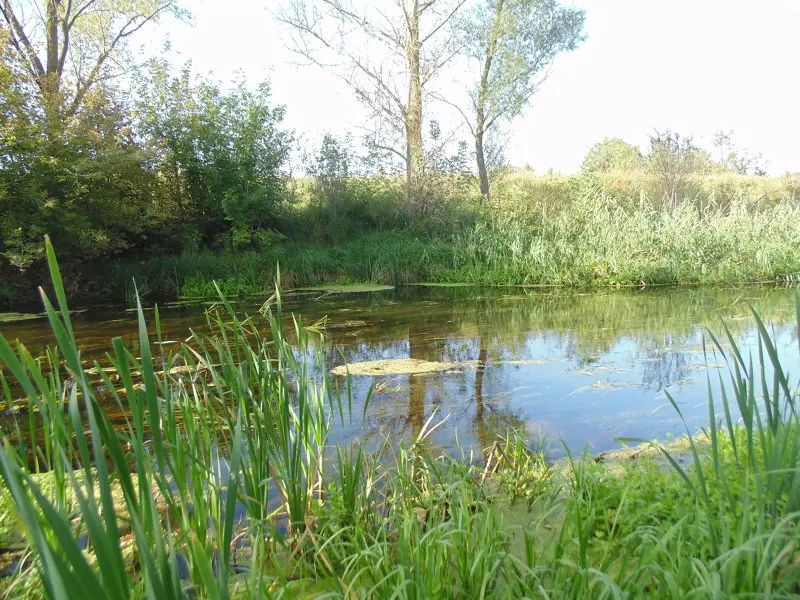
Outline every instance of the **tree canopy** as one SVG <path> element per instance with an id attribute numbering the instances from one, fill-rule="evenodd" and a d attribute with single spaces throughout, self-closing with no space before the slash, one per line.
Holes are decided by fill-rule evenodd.
<path id="1" fill-rule="evenodd" d="M 474 138 L 477 163 L 482 193 L 486 198 L 489 194 L 489 183 L 484 138 L 499 122 L 512 119 L 520 115 L 545 79 L 557 54 L 573 51 L 584 38 L 583 31 L 586 13 L 578 8 L 562 5 L 556 0 L 483 0 L 466 16 L 459 19 L 460 36 L 467 56 L 472 59 L 475 69 L 473 83 L 469 93 L 471 104 L 468 108 L 457 107 Z"/>

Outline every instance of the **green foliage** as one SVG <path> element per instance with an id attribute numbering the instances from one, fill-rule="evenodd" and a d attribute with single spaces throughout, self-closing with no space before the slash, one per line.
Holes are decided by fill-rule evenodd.
<path id="1" fill-rule="evenodd" d="M 606 172 L 611 171 L 634 172 L 643 168 L 644 164 L 644 158 L 639 148 L 628 143 L 618 138 L 606 138 L 590 148 L 585 157 L 581 166 L 582 171 L 597 172 Z"/>
<path id="2" fill-rule="evenodd" d="M 472 95 L 475 105 L 484 107 L 486 117 L 490 122 L 501 118 L 510 119 L 519 115 L 540 83 L 541 76 L 548 68 L 557 54 L 574 50 L 583 39 L 582 32 L 586 13 L 578 8 L 562 6 L 555 0 L 488 0 L 478 4 L 471 15 L 459 23 L 467 54 L 483 68 L 488 50 L 491 54 L 491 65 L 485 81 L 479 77 Z"/>
<path id="3" fill-rule="evenodd" d="M 683 137 L 676 132 L 667 130 L 663 132 L 656 131 L 650 138 L 650 147 L 647 159 L 647 168 L 649 173 L 660 180 L 664 196 L 668 199 L 672 207 L 676 208 L 683 198 L 695 196 L 699 181 L 713 169 L 708 153 L 700 149 L 694 144 L 691 136 Z"/>
<path id="4" fill-rule="evenodd" d="M 0 91 L 0 107 L 4 120 L 0 142 L 0 216 L 0 252 L 13 266 L 25 270 L 42 257 L 41 238 L 47 232 L 74 261 L 112 256 L 136 247 L 150 228 L 157 227 L 159 217 L 152 209 L 156 196 L 154 175 L 147 170 L 147 156 L 134 142 L 132 129 L 124 107 L 115 101 L 113 91 L 96 86 L 86 95 L 81 109 L 66 126 L 48 121 L 30 93 L 30 86 L 21 78 L 10 50 L 0 48 L 5 53 L 0 64 L 0 78 L 7 82 Z"/>
<path id="5" fill-rule="evenodd" d="M 352 172 L 349 140 L 343 141 L 326 132 L 317 152 L 311 157 L 306 159 L 308 173 L 314 179 L 311 188 L 312 202 L 316 205 L 320 218 L 325 221 L 325 232 L 331 234 L 328 240 L 336 244 L 349 234 L 346 225 L 356 204 L 357 184 L 351 177 Z"/>
<path id="6" fill-rule="evenodd" d="M 194 78 L 188 64 L 177 77 L 166 62 L 153 61 L 138 90 L 137 113 L 142 135 L 158 150 L 156 170 L 166 183 L 175 209 L 202 234 L 206 243 L 213 243 L 217 236 L 235 226 L 234 247 L 242 246 L 242 228 L 248 227 L 255 231 L 267 227 L 285 196 L 282 169 L 288 157 L 291 135 L 279 129 L 286 109 L 270 106 L 270 85 L 264 81 L 253 92 L 243 80 L 225 93 L 216 82 Z"/>
<path id="7" fill-rule="evenodd" d="M 132 278 L 147 282 L 152 298 L 213 295 L 212 281 L 237 280 L 237 293 L 258 293 L 271 288 L 277 262 L 281 265 L 282 282 L 289 287 L 329 283 L 339 278 L 395 285 L 418 282 L 493 284 L 552 284 L 586 286 L 721 283 L 736 281 L 773 281 L 800 272 L 800 211 L 790 199 L 799 189 L 793 179 L 743 178 L 726 174 L 706 179 L 697 200 L 685 200 L 676 211 L 664 212 L 659 181 L 642 173 L 632 176 L 615 172 L 566 177 L 537 177 L 525 174 L 505 175 L 496 180 L 493 209 L 478 213 L 476 201 L 452 199 L 439 222 L 434 212 L 425 227 L 410 228 L 405 224 L 402 191 L 390 202 L 356 195 L 346 217 L 338 223 L 340 243 L 334 247 L 305 241 L 310 234 L 301 227 L 314 228 L 312 240 L 334 239 L 317 204 L 304 202 L 291 208 L 293 212 L 281 226 L 298 239 L 243 252 L 195 252 L 153 259 L 141 265 L 121 264 L 99 274 L 98 281 L 121 291 Z M 352 179 L 352 187 L 379 190 L 386 182 Z"/>

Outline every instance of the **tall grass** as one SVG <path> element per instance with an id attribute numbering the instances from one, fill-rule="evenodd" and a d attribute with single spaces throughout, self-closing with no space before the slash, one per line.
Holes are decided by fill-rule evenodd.
<path id="1" fill-rule="evenodd" d="M 139 344 L 135 353 L 116 337 L 104 370 L 81 361 L 53 248 L 46 244 L 56 303 L 41 294 L 58 347 L 41 360 L 0 336 L 3 394 L 24 394 L 33 417 L 4 432 L 0 458 L 4 502 L 30 546 L 5 590 L 9 596 L 64 598 L 258 598 L 281 597 L 402 598 L 652 598 L 793 597 L 800 593 L 800 492 L 797 385 L 782 366 L 768 328 L 754 311 L 759 340 L 752 356 L 744 355 L 726 328 L 724 344 L 711 334 L 709 350 L 729 361 L 729 379 L 709 380 L 709 426 L 658 453 L 639 449 L 633 458 L 607 463 L 583 454 L 554 465 L 513 433 L 487 450 L 487 457 L 439 456 L 427 441 L 436 424 L 433 416 L 411 444 L 368 455 L 359 444 L 330 447 L 331 421 L 351 418 L 349 387 L 338 391 L 308 344 L 319 328 L 288 319 L 277 296 L 265 304 L 261 314 L 241 318 L 224 299 L 209 311 L 209 334 L 194 332 L 178 352 L 166 353 L 160 339 L 158 310 L 149 326 L 139 305 Z M 99 399 L 104 388 L 127 414 L 123 427 L 114 428 Z"/>
<path id="2" fill-rule="evenodd" d="M 359 282 L 399 284 L 422 282 L 490 284 L 543 284 L 581 286 L 680 284 L 713 284 L 752 281 L 792 280 L 800 271 L 800 186 L 795 178 L 763 178 L 728 175 L 711 176 L 698 183 L 698 189 L 675 209 L 659 195 L 659 182 L 637 173 L 584 174 L 572 177 L 552 176 L 537 177 L 523 172 L 498 177 L 491 206 L 479 207 L 469 187 L 443 189 L 422 218 L 409 222 L 398 184 L 354 181 L 354 190 L 337 201 L 336 219 L 329 214 L 332 208 L 310 197 L 289 208 L 279 224 L 290 240 L 255 252 L 196 252 L 153 259 L 143 264 L 118 264 L 96 279 L 102 296 L 111 297 L 133 277 L 146 285 L 140 291 L 152 298 L 215 296 L 214 280 L 229 297 L 272 290 L 277 262 L 281 264 L 286 287 L 324 283 L 343 278 Z"/>

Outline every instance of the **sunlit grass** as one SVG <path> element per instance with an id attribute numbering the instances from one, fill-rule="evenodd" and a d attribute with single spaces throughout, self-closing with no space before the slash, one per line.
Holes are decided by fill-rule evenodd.
<path id="1" fill-rule="evenodd" d="M 214 280 L 228 297 L 264 292 L 274 288 L 275 265 L 280 263 L 285 287 L 302 287 L 344 279 L 356 282 L 397 285 L 418 282 L 468 283 L 486 285 L 547 284 L 565 286 L 639 286 L 794 280 L 800 272 L 800 212 L 796 199 L 800 185 L 795 178 L 770 178 L 715 175 L 701 180 L 694 196 L 684 198 L 677 210 L 663 203 L 657 180 L 638 173 L 585 174 L 577 176 L 536 176 L 523 172 L 497 177 L 491 206 L 479 207 L 470 186 L 448 189 L 418 222 L 408 222 L 397 183 L 362 180 L 352 182 L 360 191 L 341 200 L 345 208 L 333 223 L 325 208 L 307 199 L 290 207 L 282 222 L 290 240 L 253 252 L 200 252 L 156 258 L 141 265 L 117 265 L 104 281 L 119 282 L 114 288 L 122 290 L 134 274 L 151 298 L 215 296 Z"/>

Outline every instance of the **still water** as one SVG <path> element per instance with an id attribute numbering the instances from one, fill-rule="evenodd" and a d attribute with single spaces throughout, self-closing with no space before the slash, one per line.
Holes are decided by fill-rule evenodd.
<path id="1" fill-rule="evenodd" d="M 526 431 L 529 438 L 544 441 L 554 456 L 564 453 L 562 441 L 572 449 L 597 452 L 618 447 L 615 437 L 663 438 L 684 433 L 684 426 L 665 396 L 667 391 L 676 399 L 692 432 L 708 422 L 707 376 L 716 387 L 720 375 L 727 379 L 724 356 L 713 352 L 705 328 L 720 334 L 723 319 L 745 352 L 755 350 L 756 332 L 748 304 L 755 308 L 774 335 L 784 367 L 795 374 L 800 366 L 795 325 L 795 290 L 758 287 L 719 289 L 654 289 L 584 294 L 524 289 L 408 287 L 386 291 L 354 294 L 302 293 L 285 297 L 285 310 L 300 315 L 306 324 L 327 317 L 325 348 L 329 366 L 391 358 L 407 358 L 458 363 L 458 369 L 438 374 L 353 377 L 353 423 L 335 428 L 332 436 L 339 442 L 359 436 L 373 443 L 415 437 L 433 414 L 432 424 L 446 420 L 433 434 L 430 441 L 448 452 L 485 447 L 510 427 Z M 115 336 L 122 335 L 133 350 L 139 341 L 135 313 L 119 309 L 86 311 L 73 319 L 84 357 L 101 359 Z M 162 307 L 161 324 L 165 340 L 183 341 L 192 329 L 205 330 L 203 305 Z M 9 339 L 18 338 L 35 351 L 53 342 L 45 319 L 0 324 L 0 332 Z M 240 311 L 258 316 L 257 305 L 239 304 Z M 367 411 L 362 410 L 370 385 L 376 388 Z M 709 352 L 703 353 L 704 334 Z"/>

